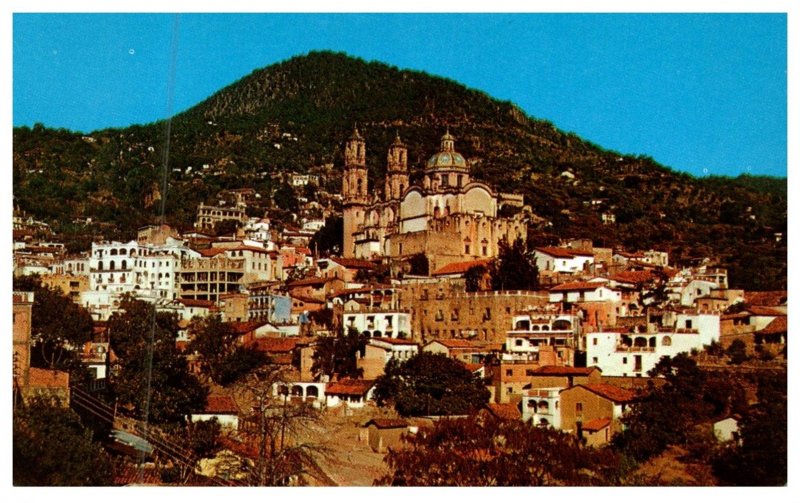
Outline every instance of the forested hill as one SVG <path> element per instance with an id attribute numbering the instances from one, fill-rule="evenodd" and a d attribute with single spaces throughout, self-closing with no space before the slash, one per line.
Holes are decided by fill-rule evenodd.
<path id="1" fill-rule="evenodd" d="M 786 179 L 746 176 L 734 178 L 698 178 L 663 167 L 649 157 L 622 155 L 558 130 L 548 121 L 531 118 L 511 103 L 499 101 L 449 80 L 329 52 L 314 52 L 261 69 L 224 88 L 200 104 L 174 117 L 171 127 L 167 194 L 161 190 L 165 123 L 104 130 L 85 135 L 40 126 L 14 129 L 14 199 L 17 207 L 54 224 L 55 228 L 74 236 L 84 231 L 73 221 L 92 217 L 93 231 L 107 237 L 130 237 L 138 226 L 154 222 L 163 196 L 168 222 L 182 229 L 190 227 L 198 202 L 211 202 L 221 188 L 253 187 L 263 194 L 271 194 L 280 187 L 269 175 L 281 171 L 307 172 L 332 163 L 327 188 L 338 191 L 342 144 L 356 123 L 367 141 L 369 168 L 373 179 L 384 174 L 386 149 L 397 131 L 409 148 L 409 165 L 416 172 L 436 149 L 446 127 L 456 138 L 456 148 L 473 163 L 473 175 L 506 192 L 521 192 L 536 214 L 552 223 L 530 234 L 536 243 L 571 237 L 593 238 L 597 247 L 621 245 L 631 249 L 654 247 L 670 251 L 675 260 L 717 255 L 731 270 L 731 285 L 759 289 L 786 288 Z M 616 224 L 601 224 L 601 214 L 615 214 Z"/>

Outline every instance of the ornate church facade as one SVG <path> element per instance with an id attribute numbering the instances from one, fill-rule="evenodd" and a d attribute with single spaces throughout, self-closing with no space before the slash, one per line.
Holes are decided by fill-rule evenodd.
<path id="1" fill-rule="evenodd" d="M 406 147 L 398 135 L 388 149 L 386 175 L 383 190 L 368 188 L 365 141 L 356 128 L 345 145 L 342 193 L 343 197 L 344 257 L 366 259 L 382 257 L 393 263 L 403 262 L 420 253 L 427 257 L 430 273 L 451 263 L 497 257 L 498 243 L 503 239 L 512 242 L 518 238 L 527 239 L 527 211 L 523 211 L 522 195 L 495 193 L 488 185 L 471 179 L 468 161 L 455 148 L 455 139 L 448 131 L 441 139 L 440 151 L 430 157 L 425 166 L 421 185 L 410 185 Z M 498 213 L 506 205 L 518 208 L 513 216 L 503 217 Z"/>

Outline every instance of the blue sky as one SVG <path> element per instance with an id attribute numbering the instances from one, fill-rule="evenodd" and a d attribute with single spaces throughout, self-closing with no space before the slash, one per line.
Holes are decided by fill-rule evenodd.
<path id="1" fill-rule="evenodd" d="M 782 14 L 187 14 L 179 16 L 173 113 L 182 111 L 258 68 L 316 49 L 328 49 L 450 78 L 504 100 L 511 100 L 532 116 L 548 120 L 599 145 L 625 153 L 649 155 L 666 166 L 696 174 L 735 175 L 745 173 L 787 176 L 787 17 Z M 13 14 L 13 125 L 37 124 L 87 132 L 100 128 L 151 122 L 168 116 L 168 83 L 174 16 L 165 14 Z"/>

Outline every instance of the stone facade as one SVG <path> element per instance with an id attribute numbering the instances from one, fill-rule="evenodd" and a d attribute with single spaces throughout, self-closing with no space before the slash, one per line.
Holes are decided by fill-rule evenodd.
<path id="1" fill-rule="evenodd" d="M 426 164 L 421 185 L 410 185 L 406 147 L 398 136 L 389 148 L 385 181 L 382 193 L 378 190 L 369 191 L 367 184 L 366 145 L 357 129 L 346 143 L 343 183 L 344 258 L 384 258 L 391 262 L 403 262 L 415 255 L 423 255 L 428 259 L 430 271 L 451 263 L 494 257 L 498 255 L 498 242 L 503 239 L 512 242 L 518 238 L 526 240 L 528 211 L 518 211 L 513 217 L 500 217 L 499 210 L 505 205 L 520 207 L 523 201 L 519 195 L 495 193 L 488 185 L 471 180 L 469 167 L 465 158 L 454 149 L 455 139 L 448 133 L 442 137 L 440 151 L 432 156 Z"/>

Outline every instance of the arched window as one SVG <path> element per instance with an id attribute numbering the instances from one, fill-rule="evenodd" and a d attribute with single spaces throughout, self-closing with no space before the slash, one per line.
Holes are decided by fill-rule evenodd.
<path id="1" fill-rule="evenodd" d="M 124 269 L 122 270 L 127 269 L 127 261 L 123 259 L 121 263 L 121 268 Z"/>
<path id="2" fill-rule="evenodd" d="M 113 248 L 110 251 L 110 255 L 117 255 L 117 249 Z"/>
<path id="3" fill-rule="evenodd" d="M 109 266 L 110 270 L 115 270 L 115 261 L 113 260 L 111 260 Z"/>
<path id="4" fill-rule="evenodd" d="M 661 344 L 663 346 L 671 346 L 672 342 L 671 339 L 672 338 L 668 336 L 664 336 L 662 339 Z"/>
<path id="5" fill-rule="evenodd" d="M 434 218 L 439 218 L 441 215 L 441 211 L 438 205 L 434 208 Z"/>

